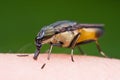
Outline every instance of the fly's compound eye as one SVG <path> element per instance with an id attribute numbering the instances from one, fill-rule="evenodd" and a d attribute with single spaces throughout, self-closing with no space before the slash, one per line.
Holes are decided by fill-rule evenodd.
<path id="1" fill-rule="evenodd" d="M 44 31 L 43 30 L 39 32 L 37 36 L 37 40 L 41 40 L 42 39 L 44 35 Z"/>

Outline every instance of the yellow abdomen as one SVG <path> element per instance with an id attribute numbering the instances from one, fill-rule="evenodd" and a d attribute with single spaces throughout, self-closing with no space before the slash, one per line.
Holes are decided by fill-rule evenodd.
<path id="1" fill-rule="evenodd" d="M 80 43 L 91 40 L 94 40 L 92 41 L 97 40 L 98 36 L 97 38 L 96 35 L 97 30 L 93 28 L 82 28 L 84 29 L 79 29 L 78 32 L 80 33 L 80 37 L 78 38 L 77 43 Z"/>

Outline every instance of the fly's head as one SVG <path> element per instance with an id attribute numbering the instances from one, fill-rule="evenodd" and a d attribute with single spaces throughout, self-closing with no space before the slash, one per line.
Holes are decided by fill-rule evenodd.
<path id="1" fill-rule="evenodd" d="M 42 40 L 44 36 L 44 31 L 42 29 L 38 34 L 36 38 L 35 39 L 36 51 L 33 58 L 34 59 L 36 60 L 40 52 L 40 48 L 42 47 Z"/>

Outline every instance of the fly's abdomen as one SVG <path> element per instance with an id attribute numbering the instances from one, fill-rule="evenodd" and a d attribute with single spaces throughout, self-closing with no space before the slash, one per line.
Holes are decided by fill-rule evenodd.
<path id="1" fill-rule="evenodd" d="M 104 32 L 103 28 L 102 27 L 100 28 L 96 28 L 96 37 L 98 38 L 102 36 Z"/>
<path id="2" fill-rule="evenodd" d="M 81 43 L 85 43 L 93 41 L 96 41 L 103 33 L 103 29 L 101 28 L 82 28 L 84 29 L 79 29 L 78 31 L 80 34 L 80 36 L 77 41 L 77 44 Z"/>

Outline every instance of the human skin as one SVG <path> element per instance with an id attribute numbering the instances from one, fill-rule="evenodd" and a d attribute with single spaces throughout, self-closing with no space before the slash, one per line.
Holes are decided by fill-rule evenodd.
<path id="1" fill-rule="evenodd" d="M 37 60 L 33 60 L 33 54 L 23 55 L 25 54 L 2 54 L 1 52 L 0 57 L 0 80 L 120 80 L 120 60 L 111 58 L 106 58 L 94 56 L 88 56 L 78 55 L 74 55 L 74 62 L 71 61 L 70 55 L 66 54 L 52 54 L 50 60 L 47 60 L 47 54 L 40 54 Z M 41 67 L 45 64 L 46 62 L 46 64 L 42 70 Z"/>

